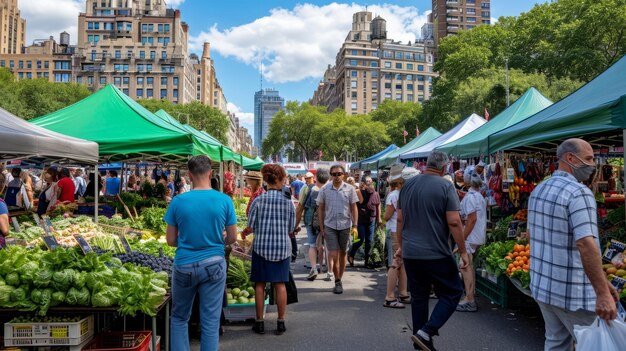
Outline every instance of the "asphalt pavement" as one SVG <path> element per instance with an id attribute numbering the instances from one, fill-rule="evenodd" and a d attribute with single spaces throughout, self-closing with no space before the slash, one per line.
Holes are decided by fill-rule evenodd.
<path id="1" fill-rule="evenodd" d="M 386 269 L 373 270 L 360 267 L 348 268 L 343 279 L 344 293 L 340 295 L 332 294 L 333 283 L 319 278 L 312 282 L 306 280 L 308 270 L 304 266 L 304 259 L 300 258 L 291 266 L 297 286 L 299 302 L 287 306 L 286 322 L 287 332 L 281 336 L 274 335 L 277 317 L 276 306 L 268 306 L 265 318 L 265 335 L 257 335 L 251 331 L 252 322 L 237 322 L 226 324 L 225 335 L 220 338 L 220 350 L 272 350 L 414 350 L 410 339 L 412 332 L 410 306 L 404 309 L 383 308 L 386 286 Z M 440 331 L 440 336 L 434 338 L 436 350 L 538 350 L 543 350 L 544 332 L 543 321 L 538 307 L 531 302 L 520 310 L 501 309 L 480 295 L 477 299 L 479 308 L 477 312 L 456 312 Z M 199 350 L 198 340 L 192 340 L 192 350 Z M 305 235 L 299 234 L 299 245 L 305 241 Z M 438 300 L 431 299 L 431 309 Z"/>

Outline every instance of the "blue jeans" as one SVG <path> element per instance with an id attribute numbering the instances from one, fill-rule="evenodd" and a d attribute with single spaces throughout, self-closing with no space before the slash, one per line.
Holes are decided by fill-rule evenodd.
<path id="1" fill-rule="evenodd" d="M 452 256 L 446 258 L 433 260 L 404 259 L 408 285 L 411 296 L 411 306 L 413 329 L 415 335 L 420 329 L 431 335 L 438 335 L 438 331 L 447 321 L 455 311 L 463 292 L 463 285 L 459 275 L 457 265 Z M 434 286 L 434 290 L 438 298 L 438 301 L 433 310 L 429 319 L 429 297 L 431 290 L 431 286 Z"/>
<path id="2" fill-rule="evenodd" d="M 221 310 L 226 278 L 226 263 L 224 257 L 216 256 L 195 263 L 184 265 L 174 265 L 172 275 L 172 289 L 171 338 L 171 350 L 189 351 L 188 324 L 195 296 L 199 294 L 201 330 L 201 351 L 218 350 L 219 340 L 219 330 Z"/>
<path id="3" fill-rule="evenodd" d="M 366 266 L 369 262 L 369 255 L 372 242 L 374 237 L 375 229 L 376 222 L 374 221 L 367 225 L 358 224 L 357 228 L 359 240 L 357 243 L 353 243 L 352 248 L 350 252 L 350 257 L 354 258 L 355 255 L 365 241 L 365 246 L 364 259 Z"/>

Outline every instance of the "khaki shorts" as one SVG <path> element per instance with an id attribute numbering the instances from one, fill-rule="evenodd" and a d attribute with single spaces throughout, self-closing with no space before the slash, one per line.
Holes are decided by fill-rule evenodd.
<path id="1" fill-rule="evenodd" d="M 325 226 L 325 240 L 329 251 L 334 251 L 339 250 L 343 251 L 347 251 L 349 239 L 350 239 L 350 228 L 339 230 L 334 229 L 327 226 Z"/>

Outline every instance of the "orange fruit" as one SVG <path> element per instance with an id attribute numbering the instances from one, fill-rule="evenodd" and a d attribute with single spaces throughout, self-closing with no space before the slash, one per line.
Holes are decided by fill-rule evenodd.
<path id="1" fill-rule="evenodd" d="M 525 270 L 529 270 L 529 265 L 527 264 L 525 264 L 521 267 Z"/>
<path id="2" fill-rule="evenodd" d="M 504 258 L 508 260 L 512 260 L 513 258 L 509 255 L 505 256 Z"/>
<path id="3" fill-rule="evenodd" d="M 512 255 L 513 258 L 515 258 L 520 254 L 518 252 L 514 252 Z"/>

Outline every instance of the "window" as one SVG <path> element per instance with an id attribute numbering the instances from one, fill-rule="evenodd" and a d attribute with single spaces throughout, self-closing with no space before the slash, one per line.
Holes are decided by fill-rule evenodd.
<path id="1" fill-rule="evenodd" d="M 391 63 L 390 61 L 386 61 L 384 62 L 385 68 L 391 68 Z"/>
<path id="2" fill-rule="evenodd" d="M 161 77 L 161 85 L 167 85 L 168 81 L 168 78 L 166 77 Z"/>
<path id="3" fill-rule="evenodd" d="M 26 74 L 26 78 L 28 79 L 32 79 L 32 72 L 27 72 Z"/>
<path id="4" fill-rule="evenodd" d="M 114 77 L 114 85 L 119 86 L 121 85 L 121 77 Z"/>
<path id="5" fill-rule="evenodd" d="M 402 69 L 402 63 L 397 62 L 395 66 L 396 69 Z"/>
<path id="6" fill-rule="evenodd" d="M 490 4 L 488 3 L 481 3 L 481 8 L 486 9 L 490 8 Z"/>
<path id="7" fill-rule="evenodd" d="M 174 98 L 178 98 L 178 89 L 174 89 L 172 90 L 173 96 Z"/>
<path id="8" fill-rule="evenodd" d="M 167 51 L 162 51 L 161 53 L 161 57 L 162 59 L 166 59 L 167 57 Z"/>
<path id="9" fill-rule="evenodd" d="M 410 102 L 414 101 L 414 95 L 412 94 L 408 94 L 407 97 L 407 101 L 412 101 Z"/>
<path id="10" fill-rule="evenodd" d="M 88 76 L 87 79 L 87 84 L 91 86 L 92 84 L 93 86 L 94 81 L 94 77 L 92 76 Z"/>
<path id="11" fill-rule="evenodd" d="M 412 84 L 407 84 L 407 90 L 412 90 L 414 89 L 414 85 Z"/>
<path id="12" fill-rule="evenodd" d="M 424 71 L 424 66 L 422 65 L 418 65 L 418 71 Z"/>
<path id="13" fill-rule="evenodd" d="M 374 78 L 378 77 L 378 71 L 372 71 L 371 73 L 371 77 Z"/>
<path id="14" fill-rule="evenodd" d="M 99 79 L 99 84 L 102 85 L 106 85 L 107 81 L 107 78 L 105 76 L 101 76 Z"/>
<path id="15" fill-rule="evenodd" d="M 386 89 L 391 89 L 391 84 L 390 82 L 386 82 L 384 86 Z"/>
<path id="16" fill-rule="evenodd" d="M 372 81 L 371 83 L 372 89 L 378 89 L 378 82 L 376 81 Z"/>
<path id="17" fill-rule="evenodd" d="M 150 59 L 155 59 L 156 57 L 156 51 L 150 51 Z"/>
<path id="18" fill-rule="evenodd" d="M 378 94 L 376 93 L 372 93 L 372 101 L 376 101 L 378 97 Z"/>
<path id="19" fill-rule="evenodd" d="M 418 85 L 418 91 L 424 91 L 424 85 Z"/>
<path id="20" fill-rule="evenodd" d="M 36 78 L 41 78 L 42 76 L 42 72 L 37 72 L 36 76 L 38 77 Z"/>
<path id="21" fill-rule="evenodd" d="M 162 24 L 158 24 L 158 32 L 162 33 L 163 31 L 164 33 L 164 25 Z"/>
<path id="22" fill-rule="evenodd" d="M 406 80 L 408 81 L 412 81 L 413 79 L 413 75 L 411 74 L 407 74 L 406 76 Z"/>
<path id="23" fill-rule="evenodd" d="M 70 68 L 70 61 L 55 61 L 55 69 L 58 70 L 69 70 Z M 21 64 L 21 61 L 20 62 Z"/>
<path id="24" fill-rule="evenodd" d="M 115 53 L 115 59 L 121 59 L 121 50 L 116 50 Z"/>
<path id="25" fill-rule="evenodd" d="M 358 71 L 354 70 L 352 70 L 351 73 L 351 77 L 357 77 L 358 75 Z"/>
<path id="26" fill-rule="evenodd" d="M 410 63 L 407 63 L 406 69 L 408 70 L 412 70 L 414 69 L 414 65 Z"/>
<path id="27" fill-rule="evenodd" d="M 121 71 L 122 69 L 122 65 L 120 64 L 114 64 L 114 71 L 117 72 Z"/>
<path id="28" fill-rule="evenodd" d="M 391 93 L 385 93 L 385 99 L 391 99 Z"/>
<path id="29" fill-rule="evenodd" d="M 164 31 L 165 33 L 169 33 L 170 31 L 170 24 L 164 24 Z"/>
<path id="30" fill-rule="evenodd" d="M 395 96 L 395 100 L 401 101 L 402 99 L 402 94 L 400 93 L 396 93 Z"/>
<path id="31" fill-rule="evenodd" d="M 467 17 L 467 22 L 471 23 L 475 23 L 476 21 L 476 17 Z"/>
<path id="32" fill-rule="evenodd" d="M 413 53 L 405 53 L 405 55 L 404 55 L 406 60 L 413 60 Z"/>
<path id="33" fill-rule="evenodd" d="M 352 102 L 351 105 L 352 110 L 357 110 L 357 102 Z"/>
<path id="34" fill-rule="evenodd" d="M 179 84 L 179 78 L 177 77 L 173 77 L 173 84 L 174 86 L 178 86 Z"/>
<path id="35" fill-rule="evenodd" d="M 352 66 L 356 66 L 358 65 L 358 61 L 356 60 L 350 60 L 350 65 Z"/>
<path id="36" fill-rule="evenodd" d="M 26 65 L 28 69 L 32 69 L 32 61 L 26 61 Z"/>
<path id="37" fill-rule="evenodd" d="M 392 77 L 391 73 L 385 73 L 384 76 L 385 79 L 391 79 Z"/>
<path id="38" fill-rule="evenodd" d="M 123 88 L 122 91 L 125 95 L 129 95 L 129 89 L 127 88 Z"/>
<path id="39" fill-rule="evenodd" d="M 148 25 L 146 24 L 142 24 L 141 29 L 142 33 L 144 33 L 148 31 Z M 121 23 L 118 23 L 118 27 L 120 24 Z"/>
<path id="40" fill-rule="evenodd" d="M 105 22 L 103 23 L 104 27 L 104 30 L 113 30 L 113 23 L 111 22 Z"/>
<path id="41" fill-rule="evenodd" d="M 142 88 L 138 88 L 137 90 L 136 88 L 136 96 L 139 97 L 143 97 L 143 90 Z"/>
<path id="42" fill-rule="evenodd" d="M 353 49 L 352 51 L 351 49 L 351 55 L 358 55 L 358 50 Z"/>
<path id="43" fill-rule="evenodd" d="M 154 44 L 154 38 L 152 37 L 141 37 L 142 46 L 143 45 L 149 44 L 152 45 Z"/>
<path id="44" fill-rule="evenodd" d="M 49 68 L 49 61 L 44 61 L 44 68 L 47 69 Z"/>
<path id="45" fill-rule="evenodd" d="M 18 72 L 18 79 L 23 79 L 24 77 L 24 73 L 22 72 Z"/>
<path id="46" fill-rule="evenodd" d="M 0 60 L 0 67 L 5 67 L 6 65 L 6 61 L 4 60 Z"/>
<path id="47" fill-rule="evenodd" d="M 139 53 L 139 58 L 141 59 L 145 59 L 145 51 L 141 50 Z"/>
<path id="48" fill-rule="evenodd" d="M 396 90 L 402 90 L 403 88 L 402 84 L 396 84 L 395 87 Z"/>
<path id="49" fill-rule="evenodd" d="M 149 85 L 153 85 L 154 81 L 154 77 L 147 77 L 146 79 L 146 83 Z"/>
<path id="50" fill-rule="evenodd" d="M 144 71 L 144 66 L 145 68 L 144 64 L 137 64 L 137 71 L 140 72 Z"/>
<path id="51" fill-rule="evenodd" d="M 153 68 L 153 65 L 151 64 L 146 64 L 146 70 L 147 72 L 151 72 Z"/>
<path id="52" fill-rule="evenodd" d="M 167 96 L 167 89 L 161 89 L 160 92 L 160 97 L 161 99 L 165 99 Z"/>
<path id="53" fill-rule="evenodd" d="M 351 97 L 352 99 L 356 99 L 357 97 L 357 93 L 356 91 L 352 91 L 351 93 Z"/>
<path id="54" fill-rule="evenodd" d="M 424 76 L 422 75 L 417 75 L 417 81 L 424 81 Z"/>
<path id="55" fill-rule="evenodd" d="M 127 72 L 129 69 L 129 64 L 123 64 L 123 71 Z"/>
<path id="56" fill-rule="evenodd" d="M 357 88 L 357 82 L 356 80 L 352 80 L 351 83 L 351 88 Z"/>
<path id="57" fill-rule="evenodd" d="M 124 85 L 128 85 L 129 83 L 129 77 L 122 77 L 123 86 Z"/>
<path id="58" fill-rule="evenodd" d="M 482 24 L 490 24 L 490 20 L 482 20 Z"/>
<path id="59" fill-rule="evenodd" d="M 490 12 L 488 11 L 481 11 L 481 17 L 486 18 L 490 18 Z"/>
<path id="60" fill-rule="evenodd" d="M 370 64 L 370 66 L 375 68 L 378 67 L 378 62 L 374 61 L 371 61 Z"/>
<path id="61" fill-rule="evenodd" d="M 476 9 L 472 8 L 467 8 L 466 11 L 467 14 L 470 15 L 476 14 Z"/>
<path id="62" fill-rule="evenodd" d="M 372 103 L 372 109 L 376 109 L 378 106 L 378 104 L 376 103 Z"/>
<path id="63" fill-rule="evenodd" d="M 383 50 L 383 57 L 386 58 L 391 58 L 393 57 L 393 53 L 390 51 L 385 50 L 384 52 Z"/>
<path id="64" fill-rule="evenodd" d="M 395 52 L 395 58 L 398 59 L 402 59 L 403 57 L 403 53 L 399 51 L 397 52 Z"/>
<path id="65" fill-rule="evenodd" d="M 396 80 L 402 80 L 402 75 L 400 74 L 396 74 L 395 77 Z"/>
<path id="66" fill-rule="evenodd" d="M 88 29 L 90 30 L 94 29 L 94 22 L 88 22 Z"/>
<path id="67" fill-rule="evenodd" d="M 55 73 L 55 82 L 69 82 L 70 80 L 70 74 L 68 73 Z"/>
<path id="68" fill-rule="evenodd" d="M 153 89 L 146 89 L 146 97 L 148 98 L 152 98 L 153 96 Z"/>
<path id="69" fill-rule="evenodd" d="M 136 78 L 137 84 L 138 85 L 143 85 L 144 83 L 144 77 L 138 77 Z"/>

